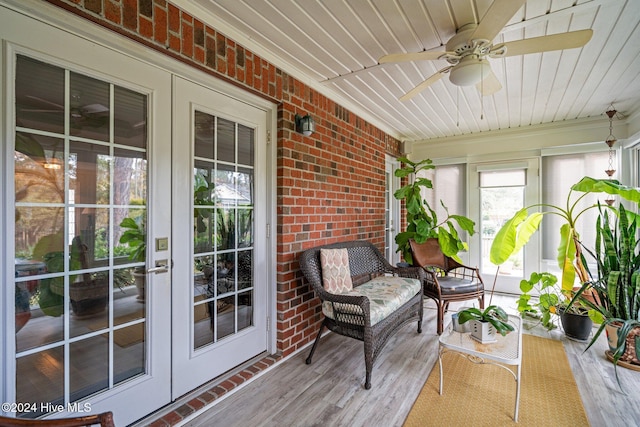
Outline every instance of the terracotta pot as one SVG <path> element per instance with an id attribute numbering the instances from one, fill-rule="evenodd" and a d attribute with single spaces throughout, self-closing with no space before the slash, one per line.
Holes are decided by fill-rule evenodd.
<path id="1" fill-rule="evenodd" d="M 640 365 L 640 361 L 636 352 L 636 347 L 635 346 L 636 340 L 640 340 L 640 327 L 636 327 L 630 331 L 626 338 L 624 353 L 620 358 L 620 360 L 631 364 Z M 616 351 L 618 339 L 618 331 L 621 325 L 622 324 L 616 323 L 605 325 L 605 331 L 607 336 L 609 348 L 612 353 Z"/>
<path id="2" fill-rule="evenodd" d="M 590 287 L 583 292 L 582 296 L 587 300 L 593 304 L 596 305 L 600 305 L 599 300 L 596 293 Z M 580 290 L 581 287 L 575 287 L 574 286 L 573 291 L 575 293 Z"/>
<path id="3" fill-rule="evenodd" d="M 15 315 L 15 331 L 16 333 L 22 329 L 26 324 L 31 317 L 31 312 L 30 310 L 28 311 L 16 312 Z"/>

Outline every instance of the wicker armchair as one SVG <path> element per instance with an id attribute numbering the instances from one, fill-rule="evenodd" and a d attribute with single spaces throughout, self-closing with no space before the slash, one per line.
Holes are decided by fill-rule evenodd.
<path id="1" fill-rule="evenodd" d="M 444 314 L 448 309 L 450 301 L 458 301 L 478 299 L 480 308 L 484 308 L 484 284 L 478 269 L 466 266 L 443 254 L 437 239 L 433 238 L 421 244 L 410 239 L 410 243 L 414 265 L 423 267 L 426 273 L 426 279 L 424 283 L 424 295 L 436 302 L 438 311 L 437 316 L 437 334 L 442 335 Z"/>
<path id="2" fill-rule="evenodd" d="M 349 241 L 316 247 L 303 252 L 299 261 L 303 274 L 323 304 L 328 303 L 332 308 L 333 318 L 325 316 L 306 363 L 310 364 L 325 327 L 338 334 L 364 341 L 364 351 L 366 372 L 365 389 L 371 389 L 371 372 L 373 364 L 390 336 L 406 324 L 412 321 L 417 320 L 417 332 L 421 333 L 423 316 L 422 287 L 416 287 L 416 294 L 409 297 L 408 301 L 386 317 L 372 324 L 369 298 L 365 296 L 328 293 L 324 288 L 320 254 L 322 249 L 333 249 L 346 248 L 348 252 L 350 273 L 354 290 L 368 282 L 368 286 L 375 282 L 376 277 L 387 275 L 399 276 L 394 279 L 413 278 L 424 282 L 425 276 L 423 269 L 413 267 L 407 268 L 398 268 L 391 266 L 374 245 L 365 241 Z"/>

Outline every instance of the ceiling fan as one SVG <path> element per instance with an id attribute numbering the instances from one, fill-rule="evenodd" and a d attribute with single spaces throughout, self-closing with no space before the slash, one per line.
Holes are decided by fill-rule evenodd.
<path id="1" fill-rule="evenodd" d="M 420 60 L 445 60 L 451 64 L 434 74 L 401 97 L 402 101 L 410 99 L 440 79 L 447 73 L 453 85 L 462 86 L 476 85 L 484 97 L 500 90 L 502 86 L 492 70 L 487 58 L 497 58 L 582 47 L 591 39 L 593 31 L 589 29 L 538 37 L 493 45 L 492 41 L 518 10 L 525 4 L 526 0 L 494 0 L 479 24 L 471 23 L 462 26 L 446 44 L 445 52 L 426 51 L 414 53 L 389 54 L 380 58 L 379 63 L 405 62 Z"/>
<path id="2" fill-rule="evenodd" d="M 74 129 L 104 128 L 109 125 L 110 114 L 110 108 L 100 103 L 81 104 L 80 99 L 80 95 L 74 92 L 71 97 L 69 108 L 69 114 L 70 126 Z M 28 114 L 37 114 L 37 120 L 45 120 L 42 115 L 43 113 L 56 115 L 65 114 L 65 107 L 55 102 L 33 95 L 24 95 L 18 98 L 17 104 L 20 112 Z M 146 117 L 139 117 L 137 115 L 127 115 L 127 119 L 123 119 L 116 116 L 113 117 L 115 131 L 117 136 L 127 137 L 131 137 L 145 132 L 147 123 Z M 135 120 L 135 118 L 139 118 L 142 120 Z"/>
<path id="3" fill-rule="evenodd" d="M 105 116 L 108 120 L 109 108 L 101 104 L 95 104 L 81 105 L 77 102 L 72 102 L 70 108 L 70 118 L 73 124 L 78 125 L 84 123 L 96 125 L 96 123 L 103 123 Z M 32 95 L 24 95 L 33 103 L 39 104 L 39 108 L 21 108 L 21 111 L 27 113 L 48 113 L 63 114 L 65 110 L 64 106 L 54 102 Z"/>

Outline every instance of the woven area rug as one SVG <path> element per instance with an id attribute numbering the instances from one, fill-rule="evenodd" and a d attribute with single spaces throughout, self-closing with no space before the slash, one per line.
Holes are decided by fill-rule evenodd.
<path id="1" fill-rule="evenodd" d="M 513 376 L 501 368 L 491 365 L 477 365 L 456 354 L 448 353 L 443 356 L 444 394 L 439 396 L 439 373 L 437 361 L 405 422 L 404 427 L 422 426 L 450 426 L 457 425 L 480 426 L 540 426 L 544 425 L 563 426 L 589 426 L 588 421 L 562 342 L 524 334 L 523 339 L 523 359 L 518 423 L 513 422 L 516 386 Z"/>

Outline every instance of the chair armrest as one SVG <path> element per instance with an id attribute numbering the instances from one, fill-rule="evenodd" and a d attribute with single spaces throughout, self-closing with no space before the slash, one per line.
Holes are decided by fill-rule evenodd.
<path id="1" fill-rule="evenodd" d="M 426 266 L 428 267 L 421 268 L 423 272 L 424 276 L 423 284 L 425 289 L 430 290 L 431 292 L 439 294 L 440 293 L 438 280 L 437 278 L 443 274 L 442 270 L 436 267 L 430 267 Z"/>
<path id="2" fill-rule="evenodd" d="M 366 296 L 356 295 L 346 295 L 326 293 L 327 297 L 323 300 L 331 303 L 333 312 L 333 319 L 336 323 L 344 326 L 355 325 L 370 327 L 371 323 L 370 308 L 370 301 Z"/>

